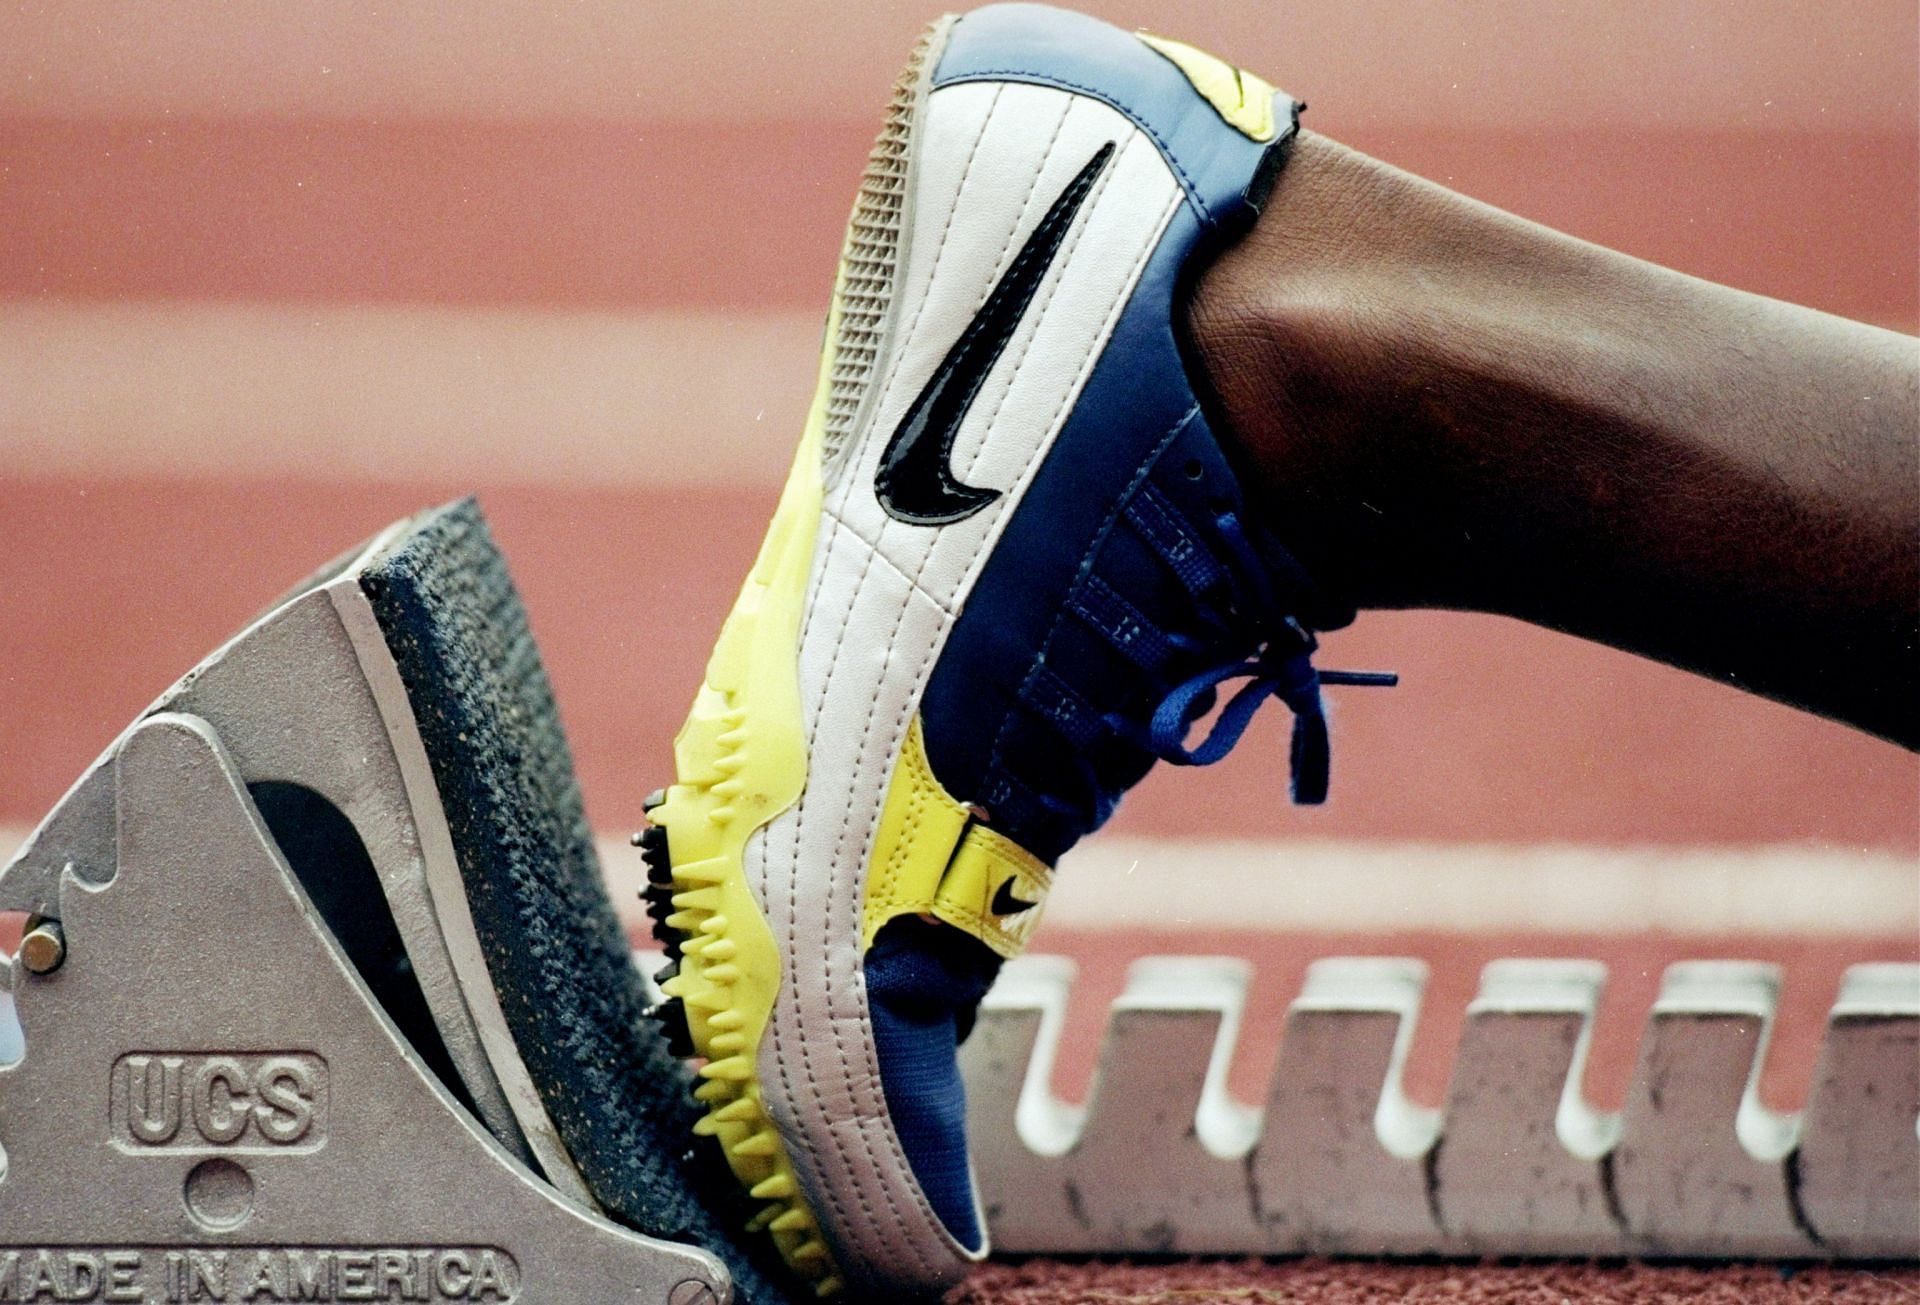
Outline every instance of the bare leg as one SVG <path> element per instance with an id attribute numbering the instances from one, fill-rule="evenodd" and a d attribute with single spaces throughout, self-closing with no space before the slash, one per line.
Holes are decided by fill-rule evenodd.
<path id="1" fill-rule="evenodd" d="M 1257 227 L 1205 273 L 1188 322 L 1272 527 L 1333 590 L 1361 607 L 1457 607 L 1512 615 L 1652 656 L 1920 747 L 1920 343 L 1909 337 L 1719 286 L 1566 237 L 1455 194 L 1311 134 L 1303 134 Z"/>

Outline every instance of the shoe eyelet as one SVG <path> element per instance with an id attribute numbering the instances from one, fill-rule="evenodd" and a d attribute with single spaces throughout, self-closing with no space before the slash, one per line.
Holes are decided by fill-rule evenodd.
<path id="1" fill-rule="evenodd" d="M 1204 470 L 1202 463 L 1197 459 L 1189 459 L 1183 469 L 1185 477 L 1191 481 L 1198 481 L 1203 478 Z"/>

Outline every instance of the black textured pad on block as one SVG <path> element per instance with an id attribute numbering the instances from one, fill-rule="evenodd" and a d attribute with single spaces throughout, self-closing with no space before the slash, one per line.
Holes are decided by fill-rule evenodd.
<path id="1" fill-rule="evenodd" d="M 422 515 L 361 580 L 403 678 L 430 759 L 465 880 L 475 926 L 511 1032 L 561 1138 L 584 1178 L 611 1216 L 645 1234 L 698 1245 L 722 1257 L 734 1275 L 739 1302 L 785 1301 L 766 1264 L 736 1241 L 748 1212 L 712 1144 L 694 1137 L 689 1075 L 644 1013 L 646 1001 L 625 937 L 607 897 L 553 696 L 516 591 L 476 503 L 467 500 Z"/>

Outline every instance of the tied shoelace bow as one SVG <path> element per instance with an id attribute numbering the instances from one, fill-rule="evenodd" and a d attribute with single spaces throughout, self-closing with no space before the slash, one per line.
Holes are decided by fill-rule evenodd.
<path id="1" fill-rule="evenodd" d="M 1284 616 L 1274 634 L 1261 640 L 1252 652 L 1202 670 L 1172 689 L 1152 714 L 1147 733 L 1148 746 L 1161 758 L 1176 765 L 1210 765 L 1222 759 L 1235 747 L 1258 710 L 1269 698 L 1278 698 L 1293 714 L 1290 754 L 1292 800 L 1299 805 L 1317 805 L 1326 799 L 1330 769 L 1330 741 L 1321 689 L 1326 685 L 1388 687 L 1398 684 L 1398 674 L 1388 672 L 1319 671 L 1311 661 L 1318 644 L 1312 633 L 1291 616 Z M 1277 606 L 1265 566 L 1234 513 L 1226 512 L 1215 518 L 1215 526 L 1234 558 L 1228 572 L 1237 610 L 1272 625 Z M 1203 741 L 1189 749 L 1185 740 L 1193 724 L 1214 708 L 1218 686 L 1239 677 L 1248 681 L 1234 693 Z"/>
<path id="2" fill-rule="evenodd" d="M 1323 685 L 1390 686 L 1397 684 L 1397 674 L 1376 672 L 1318 671 L 1310 659 L 1317 644 L 1301 629 L 1305 643 L 1284 651 L 1271 643 L 1251 657 L 1204 670 L 1172 689 L 1152 715 L 1148 733 L 1153 751 L 1164 760 L 1177 765 L 1210 765 L 1224 758 L 1238 742 L 1258 709 L 1270 697 L 1280 699 L 1294 715 L 1290 750 L 1292 797 L 1295 804 L 1321 804 L 1327 796 L 1330 768 L 1330 743 L 1321 691 Z M 1199 746 L 1187 748 L 1184 740 L 1194 721 L 1211 710 L 1218 685 L 1241 676 L 1248 680 L 1233 696 Z"/>
<path id="3" fill-rule="evenodd" d="M 1212 523 L 1229 556 L 1208 555 L 1211 564 L 1192 565 L 1194 538 L 1172 525 L 1167 509 L 1155 509 L 1140 533 L 1149 547 L 1161 552 L 1194 600 L 1196 612 L 1210 629 L 1199 635 L 1156 629 L 1152 641 L 1192 662 L 1208 658 L 1213 662 L 1165 692 L 1143 727 L 1129 713 L 1113 709 L 1083 723 L 1070 708 L 1044 712 L 1081 739 L 1097 731 L 1176 765 L 1211 765 L 1231 752 L 1264 702 L 1277 696 L 1293 713 L 1291 751 L 1292 797 L 1297 804 L 1314 805 L 1326 800 L 1330 767 L 1329 739 L 1321 688 L 1327 685 L 1390 686 L 1399 682 L 1394 673 L 1319 671 L 1311 663 L 1318 644 L 1311 632 L 1276 601 L 1271 578 L 1276 571 L 1300 592 L 1311 593 L 1311 580 L 1284 552 L 1263 559 L 1232 512 L 1220 512 Z M 1084 745 L 1064 755 L 1078 781 L 1070 787 L 1079 797 L 1028 789 L 1031 799 L 1073 840 L 1106 823 L 1135 772 L 1116 785 Z M 1214 707 L 1219 686 L 1236 678 L 1246 678 L 1199 745 L 1188 749 L 1186 736 Z M 1114 626 L 1110 615 L 1093 623 L 1109 630 Z M 1021 800 L 1008 792 L 1000 800 L 1009 804 Z"/>

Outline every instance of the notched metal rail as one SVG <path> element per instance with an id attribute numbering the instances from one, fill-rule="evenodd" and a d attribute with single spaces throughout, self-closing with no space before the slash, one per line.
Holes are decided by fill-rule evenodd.
<path id="1" fill-rule="evenodd" d="M 1444 1110 L 1416 1108 L 1401 1093 L 1401 1070 L 1426 982 L 1417 960 L 1336 958 L 1316 962 L 1290 1011 L 1263 1111 L 1231 1100 L 1224 1085 L 1250 976 L 1244 963 L 1217 957 L 1151 958 L 1138 963 L 1114 1008 L 1088 1106 L 1067 1107 L 1048 1088 L 1073 970 L 1062 958 L 1039 956 L 1008 964 L 962 1054 L 975 1158 L 996 1249 L 1011 1252 L 1284 1253 L 1895 1259 L 1920 1258 L 1920 965 L 1853 966 L 1832 1012 L 1807 1111 L 1791 1117 L 1766 1110 L 1754 1090 L 1776 1003 L 1779 975 L 1771 965 L 1694 961 L 1669 967 L 1646 1028 L 1625 1109 L 1604 1115 L 1582 1100 L 1580 1082 L 1605 969 L 1586 961 L 1506 960 L 1488 965 L 1468 1016 Z"/>

